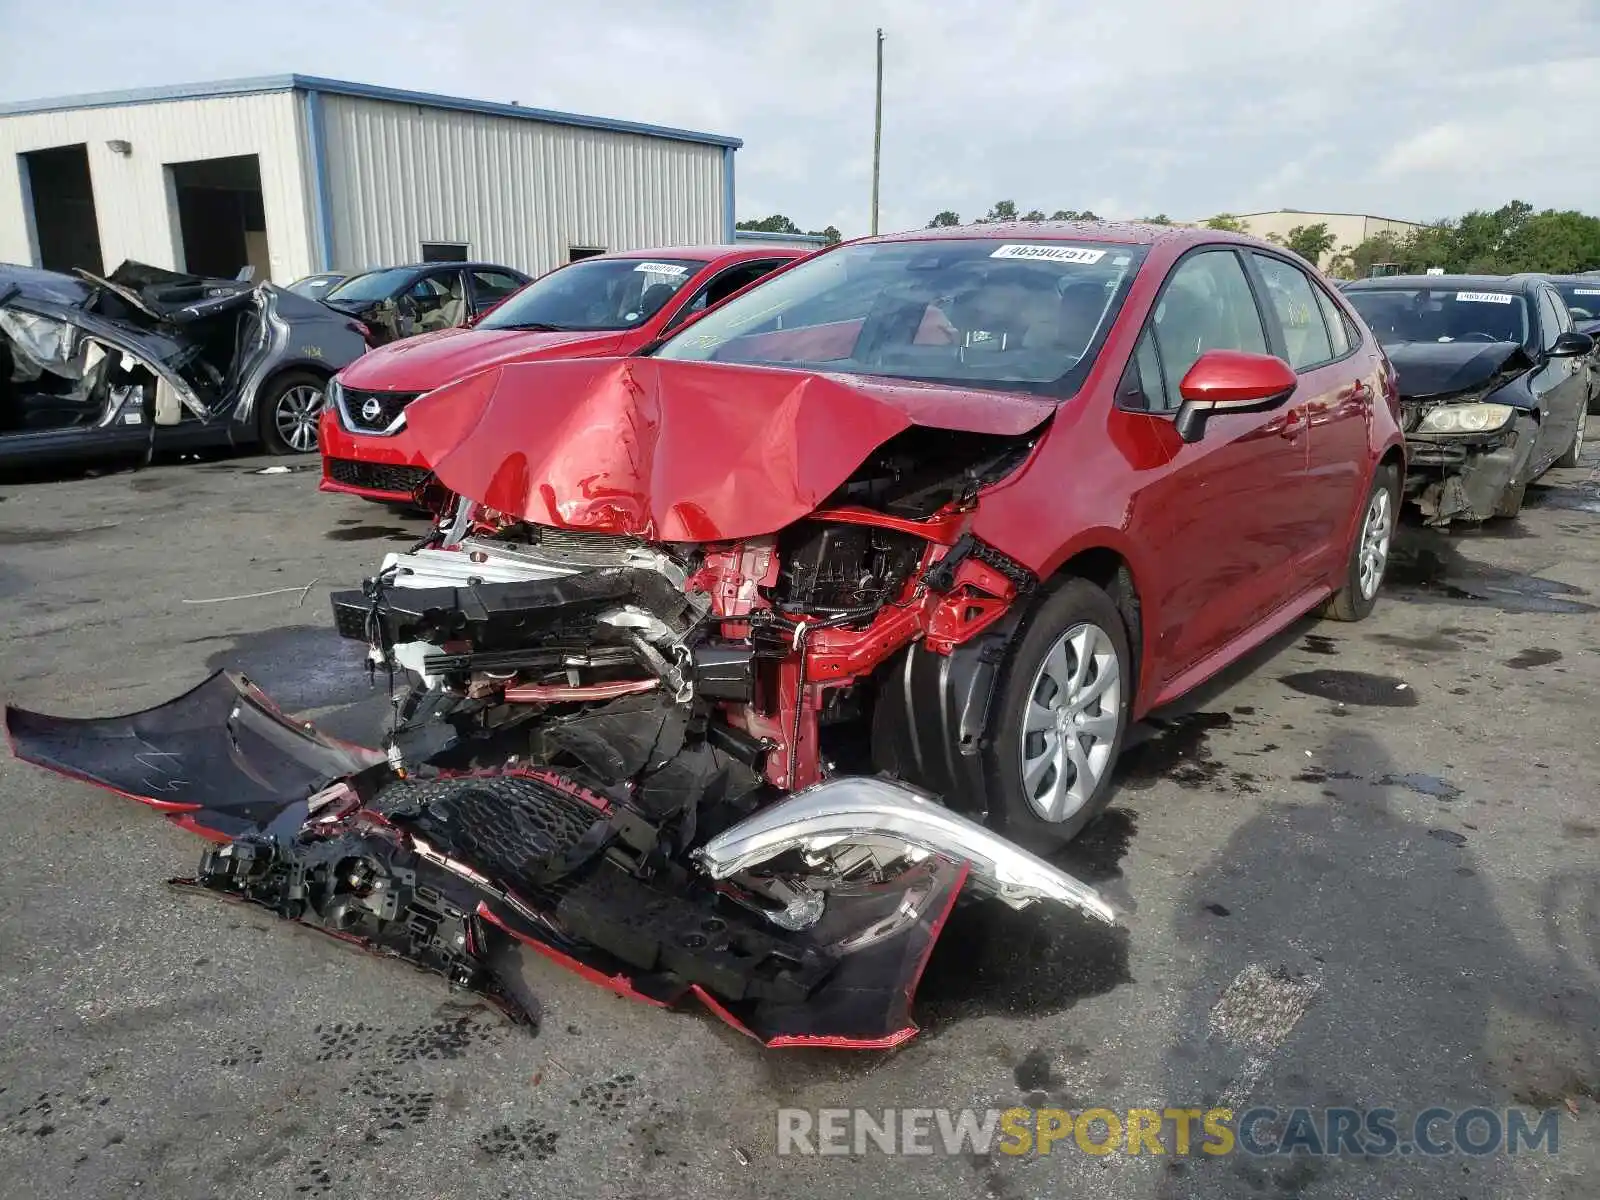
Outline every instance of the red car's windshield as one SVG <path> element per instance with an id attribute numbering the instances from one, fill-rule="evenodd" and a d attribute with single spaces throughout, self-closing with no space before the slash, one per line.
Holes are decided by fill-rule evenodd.
<path id="1" fill-rule="evenodd" d="M 1057 396 L 1069 395 L 1081 385 L 1144 257 L 1145 247 L 1119 243 L 969 239 L 864 243 L 829 252 L 778 275 L 693 324 L 657 350 L 661 358 L 784 366 L 1024 390 Z"/>
<path id="2" fill-rule="evenodd" d="M 480 329 L 528 329 L 574 331 L 626 330 L 641 325 L 662 308 L 705 264 L 699 261 L 666 259 L 616 259 L 594 258 L 553 271 L 513 294 L 479 323 Z"/>

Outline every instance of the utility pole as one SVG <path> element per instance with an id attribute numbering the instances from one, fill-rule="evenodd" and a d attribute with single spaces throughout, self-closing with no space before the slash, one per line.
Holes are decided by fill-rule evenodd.
<path id="1" fill-rule="evenodd" d="M 871 199 L 870 234 L 877 235 L 879 231 L 879 190 L 881 154 L 883 66 L 883 52 L 884 34 L 881 27 L 876 30 L 876 90 Z"/>

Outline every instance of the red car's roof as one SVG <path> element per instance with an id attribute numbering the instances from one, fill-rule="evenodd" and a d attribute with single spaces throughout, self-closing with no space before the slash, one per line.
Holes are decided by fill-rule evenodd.
<path id="1" fill-rule="evenodd" d="M 993 239 L 1025 239 L 1033 241 L 1092 241 L 1147 245 L 1168 241 L 1213 241 L 1234 240 L 1234 236 L 1217 230 L 1132 222 L 1063 221 L 1059 222 L 1016 221 L 921 229 L 867 239 L 863 241 L 906 241 L 980 238 Z"/>
<path id="2" fill-rule="evenodd" d="M 812 252 L 812 248 L 802 247 L 740 244 L 679 247 L 661 247 L 611 252 L 591 257 L 598 259 L 673 259 L 709 262 L 725 259 L 767 259 L 775 257 L 802 257 Z"/>

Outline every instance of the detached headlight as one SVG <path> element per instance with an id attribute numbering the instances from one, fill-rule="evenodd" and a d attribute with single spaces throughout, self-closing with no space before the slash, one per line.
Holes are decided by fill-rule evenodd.
<path id="1" fill-rule="evenodd" d="M 1500 429 L 1510 421 L 1515 411 L 1512 406 L 1492 403 L 1470 403 L 1435 408 L 1426 414 L 1417 428 L 1417 432 L 1442 434 L 1491 432 Z"/>

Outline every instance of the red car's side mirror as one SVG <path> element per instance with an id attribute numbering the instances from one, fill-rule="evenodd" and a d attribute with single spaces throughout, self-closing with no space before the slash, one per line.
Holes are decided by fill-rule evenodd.
<path id="1" fill-rule="evenodd" d="M 1185 442 L 1198 441 L 1204 432 L 1206 421 L 1215 414 L 1265 411 L 1277 407 L 1291 395 L 1298 381 L 1293 371 L 1283 360 L 1271 355 L 1228 350 L 1214 350 L 1203 352 L 1180 381 L 1179 390 L 1183 400 L 1176 419 L 1176 430 Z"/>

